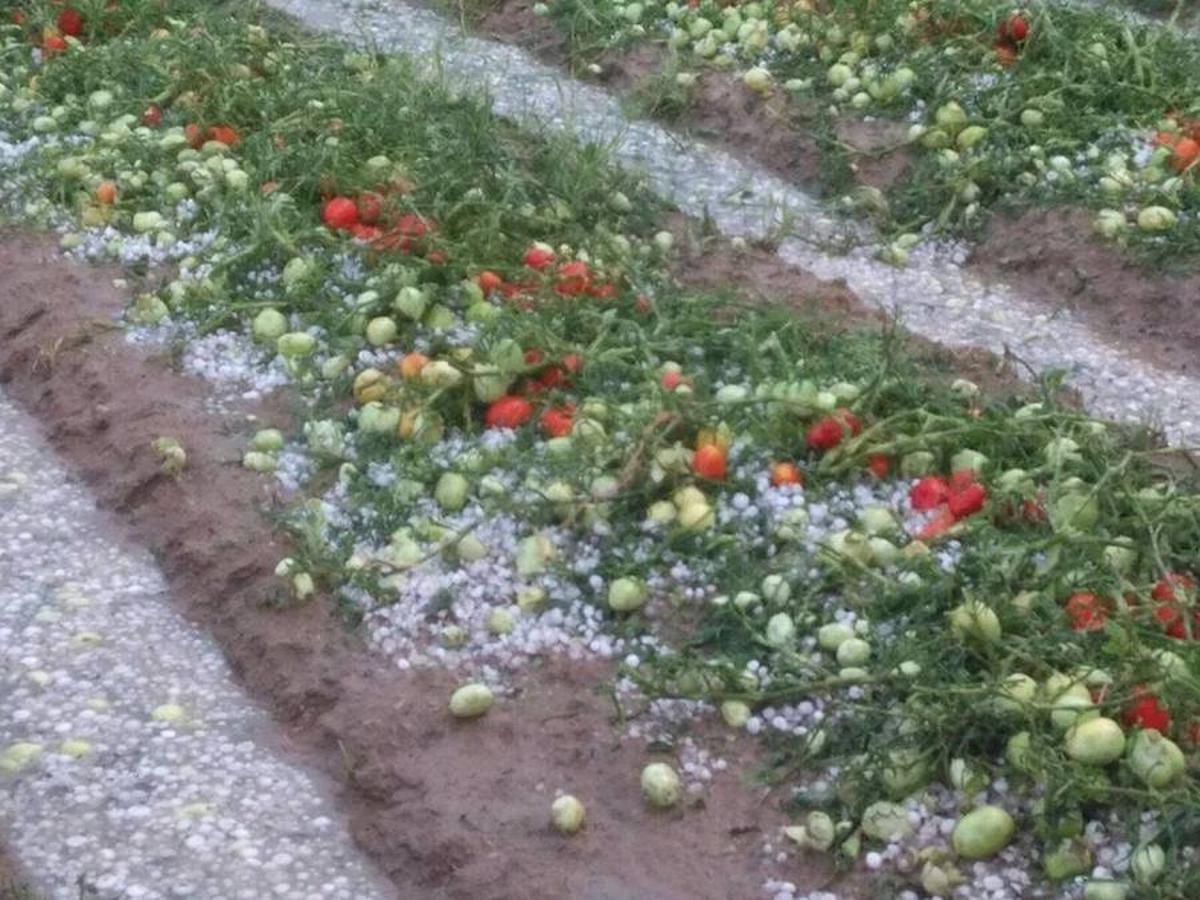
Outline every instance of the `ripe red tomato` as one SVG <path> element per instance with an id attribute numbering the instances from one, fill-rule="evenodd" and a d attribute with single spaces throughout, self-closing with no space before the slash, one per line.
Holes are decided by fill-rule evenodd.
<path id="1" fill-rule="evenodd" d="M 217 141 L 229 147 L 234 147 L 241 141 L 238 132 L 231 126 L 227 124 L 217 124 L 207 128 L 206 135 L 207 140 Z"/>
<path id="2" fill-rule="evenodd" d="M 359 194 L 356 200 L 358 218 L 364 223 L 371 225 L 377 224 L 383 214 L 383 197 L 376 192 L 368 191 Z"/>
<path id="3" fill-rule="evenodd" d="M 920 478 L 909 490 L 909 500 L 914 510 L 923 511 L 934 509 L 949 499 L 950 489 L 945 479 L 940 476 L 931 475 Z"/>
<path id="4" fill-rule="evenodd" d="M 1065 607 L 1072 630 L 1098 631 L 1104 627 L 1108 614 L 1106 603 L 1094 594 L 1089 592 L 1075 592 L 1066 600 Z"/>
<path id="5" fill-rule="evenodd" d="M 357 207 L 353 200 L 347 197 L 337 196 L 327 201 L 322 208 L 322 220 L 327 227 L 337 230 L 351 230 L 359 223 Z"/>
<path id="6" fill-rule="evenodd" d="M 972 515 L 980 511 L 987 499 L 987 490 L 982 484 L 972 483 L 959 490 L 952 492 L 947 504 L 950 511 L 958 520 Z"/>
<path id="7" fill-rule="evenodd" d="M 62 34 L 73 37 L 77 37 L 82 33 L 83 27 L 83 16 L 77 11 L 68 7 L 60 12 L 56 19 L 56 25 Z"/>
<path id="8" fill-rule="evenodd" d="M 528 248 L 523 257 L 523 261 L 528 267 L 539 270 L 544 269 L 553 263 L 554 259 L 554 254 L 553 250 L 546 246 L 535 243 Z"/>
<path id="9" fill-rule="evenodd" d="M 861 422 L 849 409 L 839 408 L 829 415 L 822 418 L 809 427 L 806 433 L 806 444 L 810 449 L 829 450 L 839 445 L 847 435 L 855 435 L 861 432 Z"/>
<path id="10" fill-rule="evenodd" d="M 570 405 L 548 408 L 542 414 L 539 421 L 546 434 L 550 437 L 560 437 L 570 434 L 573 426 L 573 419 L 574 407 Z"/>
<path id="11" fill-rule="evenodd" d="M 884 454 L 872 454 L 867 457 L 867 469 L 877 478 L 881 479 L 886 477 L 890 471 L 891 461 L 888 455 Z"/>
<path id="12" fill-rule="evenodd" d="M 528 400 L 522 397 L 513 395 L 505 395 L 492 402 L 488 407 L 485 413 L 485 425 L 489 428 L 504 428 L 515 429 L 526 423 L 532 417 L 532 407 Z"/>
<path id="13" fill-rule="evenodd" d="M 162 120 L 162 109 L 156 104 L 150 104 L 143 112 L 141 119 L 143 125 L 151 128 L 159 126 Z"/>
<path id="14" fill-rule="evenodd" d="M 1169 711 L 1154 694 L 1148 692 L 1143 684 L 1134 689 L 1134 699 L 1123 711 L 1123 721 L 1129 727 L 1137 727 L 1158 732 L 1165 735 L 1170 728 L 1171 720 Z"/>

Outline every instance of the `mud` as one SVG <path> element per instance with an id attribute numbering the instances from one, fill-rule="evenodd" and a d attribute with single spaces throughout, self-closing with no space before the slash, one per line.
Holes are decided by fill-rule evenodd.
<path id="1" fill-rule="evenodd" d="M 1174 372 L 1194 374 L 1200 367 L 1200 271 L 1176 274 L 1153 271 L 1123 255 L 1116 247 L 1093 236 L 1090 215 L 1082 210 L 1031 210 L 1020 215 L 996 216 L 969 260 L 971 266 L 990 277 L 1002 279 L 1051 306 L 1070 309 L 1116 345 L 1157 366 Z"/>

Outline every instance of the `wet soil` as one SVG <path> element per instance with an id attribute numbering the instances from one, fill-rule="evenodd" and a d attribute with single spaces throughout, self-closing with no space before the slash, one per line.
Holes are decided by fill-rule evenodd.
<path id="1" fill-rule="evenodd" d="M 1161 368 L 1190 375 L 1200 371 L 1200 271 L 1183 274 L 1155 272 L 1126 258 L 1113 245 L 1101 242 L 1091 234 L 1091 215 L 1078 209 L 1033 210 L 1017 215 L 994 217 L 969 263 L 985 276 L 1002 280 L 1050 306 L 1063 306 L 1074 312 L 1115 345 Z"/>
<path id="2" fill-rule="evenodd" d="M 757 896 L 766 877 L 781 877 L 816 888 L 830 875 L 815 859 L 766 868 L 761 845 L 784 822 L 777 797 L 742 780 L 754 764 L 752 743 L 699 724 L 698 740 L 731 763 L 703 802 L 661 816 L 647 809 L 639 796 L 638 774 L 652 756 L 640 741 L 621 741 L 611 722 L 613 708 L 602 688 L 611 670 L 602 664 L 579 665 L 548 659 L 480 721 L 456 722 L 444 707 L 455 680 L 445 672 L 403 673 L 369 652 L 327 602 L 280 603 L 273 568 L 288 548 L 263 520 L 262 511 L 281 502 L 270 481 L 238 465 L 247 438 L 258 426 L 283 423 L 287 397 L 245 412 L 257 418 L 220 418 L 203 412 L 208 385 L 175 369 L 170 359 L 130 346 L 110 322 L 126 300 L 111 283 L 117 272 L 79 266 L 59 256 L 52 238 L 0 232 L 0 385 L 39 421 L 48 440 L 113 515 L 111 526 L 154 552 L 183 613 L 215 636 L 247 691 L 267 707 L 282 727 L 281 745 L 330 779 L 356 841 L 391 880 L 399 897 L 464 900 L 743 898 Z M 576 793 L 588 807 L 588 827 L 572 839 L 547 828 L 548 807 L 558 789 Z M 189 466 L 178 479 L 162 475 L 149 443 L 159 435 L 174 435 L 188 451 Z"/>

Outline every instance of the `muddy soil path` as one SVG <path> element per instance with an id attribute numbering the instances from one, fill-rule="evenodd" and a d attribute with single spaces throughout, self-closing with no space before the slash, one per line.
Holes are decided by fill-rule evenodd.
<path id="1" fill-rule="evenodd" d="M 238 464 L 246 436 L 268 419 L 277 424 L 280 409 L 256 408 L 254 422 L 225 420 L 203 413 L 208 385 L 131 346 L 110 322 L 126 300 L 112 284 L 115 272 L 85 268 L 61 258 L 51 238 L 7 233 L 0 240 L 0 385 L 42 424 L 50 444 L 88 485 L 130 538 L 153 551 L 183 612 L 213 633 L 248 691 L 268 708 L 285 730 L 289 750 L 334 778 L 355 839 L 393 881 L 400 896 L 436 898 L 743 898 L 756 895 L 768 875 L 762 838 L 783 823 L 777 800 L 739 780 L 749 764 L 731 733 L 714 738 L 730 762 L 705 803 L 674 814 L 654 815 L 640 801 L 637 775 L 649 758 L 639 741 L 621 741 L 610 722 L 612 706 L 600 690 L 609 669 L 547 661 L 482 720 L 457 724 L 444 706 L 455 679 L 444 673 L 403 674 L 371 655 L 325 602 L 278 605 L 274 566 L 287 549 L 265 524 L 261 512 L 279 501 L 267 483 Z M 567 840 L 547 828 L 548 808 L 557 788 L 578 794 L 588 806 L 588 827 L 579 837 Z M 148 445 L 157 435 L 175 435 L 187 449 L 190 467 L 179 479 L 164 477 Z M 828 873 L 791 862 L 786 877 L 817 888 Z"/>

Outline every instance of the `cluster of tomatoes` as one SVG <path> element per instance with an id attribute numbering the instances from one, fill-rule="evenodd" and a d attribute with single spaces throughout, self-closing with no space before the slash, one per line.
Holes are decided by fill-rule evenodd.
<path id="1" fill-rule="evenodd" d="M 83 15 L 73 7 L 67 6 L 59 11 L 52 26 L 47 26 L 34 36 L 34 40 L 40 47 L 44 55 L 50 56 L 67 50 L 67 37 L 79 39 L 83 34 L 85 23 Z M 17 25 L 23 25 L 29 20 L 24 10 L 17 8 L 11 11 L 10 16 L 12 22 Z"/>
<path id="2" fill-rule="evenodd" d="M 1200 608 L 1195 605 L 1196 589 L 1195 578 L 1185 573 L 1169 572 L 1156 582 L 1150 592 L 1149 618 L 1168 637 L 1181 640 L 1189 638 L 1200 641 Z M 1098 631 L 1104 628 L 1116 605 L 1110 600 L 1088 591 L 1077 591 L 1067 598 L 1064 607 L 1071 628 L 1078 631 Z M 1133 689 L 1133 697 L 1122 713 L 1127 725 L 1156 730 L 1166 735 L 1172 724 L 1170 711 L 1160 698 L 1142 684 Z M 1192 742 L 1200 742 L 1200 720 L 1191 725 L 1188 737 Z M 1139 606 L 1137 597 L 1131 594 L 1125 597 L 1126 608 L 1135 613 Z M 1098 702 L 1104 698 L 1102 689 L 1094 699 Z"/>
<path id="3" fill-rule="evenodd" d="M 1195 171 L 1200 163 L 1200 120 L 1185 120 L 1172 113 L 1167 116 L 1174 124 L 1176 129 L 1158 131 L 1153 139 L 1155 145 L 1168 147 L 1172 150 L 1171 165 L 1180 174 Z"/>
<path id="4" fill-rule="evenodd" d="M 484 422 L 486 427 L 516 429 L 530 421 L 535 413 L 534 402 L 544 392 L 554 390 L 567 390 L 572 386 L 571 377 L 582 369 L 582 359 L 576 354 L 567 354 L 557 361 L 548 361 L 540 350 L 532 348 L 525 351 L 524 360 L 531 374 L 522 380 L 515 391 L 491 402 L 485 411 Z M 546 404 L 539 416 L 539 424 L 547 438 L 563 437 L 571 433 L 575 422 L 576 406 L 572 401 Z"/>
<path id="5" fill-rule="evenodd" d="M 919 529 L 916 536 L 919 540 L 928 540 L 938 536 L 959 522 L 981 511 L 989 497 L 986 487 L 978 481 L 976 472 L 971 469 L 959 469 L 948 478 L 938 475 L 929 475 L 920 479 L 910 488 L 909 497 L 910 504 L 915 511 L 936 513 Z"/>
<path id="6" fill-rule="evenodd" d="M 421 254 L 432 263 L 439 264 L 447 260 L 443 251 L 429 249 L 428 242 L 438 227 L 433 220 L 412 212 L 402 211 L 395 206 L 385 185 L 378 190 L 360 192 L 354 196 L 338 195 L 329 197 L 324 201 L 321 211 L 321 220 L 330 230 L 346 232 L 355 239 L 369 245 L 372 250 L 388 252 L 394 251 L 406 254 Z"/>
<path id="7" fill-rule="evenodd" d="M 1019 53 L 1029 36 L 1030 28 L 1027 18 L 1020 12 L 1013 12 L 1007 17 L 998 22 L 996 28 L 996 37 L 993 47 L 998 62 L 1003 65 L 1011 65 L 1017 60 Z"/>

